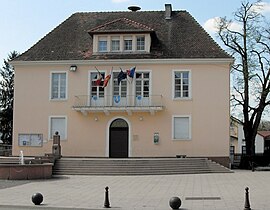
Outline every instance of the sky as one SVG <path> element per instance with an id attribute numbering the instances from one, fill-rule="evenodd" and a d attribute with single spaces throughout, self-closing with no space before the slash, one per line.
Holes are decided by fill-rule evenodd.
<path id="1" fill-rule="evenodd" d="M 213 19 L 217 17 L 232 17 L 233 12 L 240 7 L 242 0 L 157 0 L 76 0 L 4 0 L 0 0 L 0 69 L 3 65 L 3 62 L 11 51 L 16 51 L 22 53 L 27 50 L 66 19 L 74 13 L 78 12 L 115 11 L 128 11 L 128 6 L 135 5 L 140 6 L 142 11 L 163 11 L 166 3 L 172 4 L 173 10 L 186 10 L 211 34 L 214 39 L 216 39 L 213 32 Z M 270 0 L 263 0 L 265 13 L 270 15 Z"/>

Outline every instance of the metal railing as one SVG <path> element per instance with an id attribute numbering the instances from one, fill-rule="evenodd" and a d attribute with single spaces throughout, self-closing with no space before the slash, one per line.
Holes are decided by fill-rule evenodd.
<path id="1" fill-rule="evenodd" d="M 163 107 L 162 96 L 163 95 L 154 95 L 144 96 L 136 95 L 138 96 L 132 95 L 123 96 L 117 95 L 94 96 L 86 95 L 78 95 L 80 96 L 75 96 L 75 100 L 73 108 L 82 108 L 93 107 L 91 108 L 98 107 L 117 107 L 119 108 L 124 107 L 122 108 L 129 107 Z"/>

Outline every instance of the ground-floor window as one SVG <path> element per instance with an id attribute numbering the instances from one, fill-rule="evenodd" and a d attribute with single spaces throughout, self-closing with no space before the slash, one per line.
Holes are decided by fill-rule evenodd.
<path id="1" fill-rule="evenodd" d="M 67 120 L 65 116 L 51 116 L 49 121 L 50 127 L 50 135 L 49 133 L 50 139 L 53 139 L 53 135 L 57 132 L 59 133 L 61 141 L 62 140 L 66 140 L 67 138 Z"/>
<path id="2" fill-rule="evenodd" d="M 242 146 L 242 154 L 246 154 L 246 146 Z"/>
<path id="3" fill-rule="evenodd" d="M 191 117 L 189 116 L 173 116 L 173 139 L 176 140 L 190 140 L 191 138 Z"/>
<path id="4" fill-rule="evenodd" d="M 230 155 L 234 155 L 235 153 L 235 146 L 230 146 Z"/>

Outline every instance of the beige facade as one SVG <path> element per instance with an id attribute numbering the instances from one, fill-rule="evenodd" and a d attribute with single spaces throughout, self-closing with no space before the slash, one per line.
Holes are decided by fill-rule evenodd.
<path id="1" fill-rule="evenodd" d="M 59 116 L 66 119 L 66 138 L 61 140 L 62 154 L 66 156 L 109 157 L 110 125 L 116 119 L 124 119 L 128 125 L 128 157 L 174 157 L 179 154 L 191 157 L 229 157 L 229 70 L 231 59 L 203 59 L 149 60 L 142 62 L 134 60 L 126 60 L 99 62 L 76 62 L 77 70 L 73 72 L 69 71 L 70 63 L 45 62 L 39 65 L 34 62 L 14 62 L 15 70 L 15 90 L 14 123 L 13 155 L 19 154 L 19 150 L 23 150 L 25 155 L 33 156 L 51 152 L 52 144 L 50 136 L 50 118 Z M 119 65 L 123 70 L 136 65 L 136 72 L 150 72 L 149 87 L 150 95 L 160 96 L 160 102 L 161 108 L 153 111 L 149 108 L 127 111 L 128 107 L 122 106 L 116 110 L 109 106 L 107 112 L 95 108 L 88 110 L 78 109 L 74 110 L 76 96 L 83 95 L 89 95 L 90 85 L 90 72 L 96 72 L 95 66 L 107 75 L 114 66 L 114 71 L 119 72 Z M 174 99 L 174 71 L 188 71 L 190 79 L 190 98 Z M 51 92 L 52 76 L 53 72 L 66 73 L 67 98 L 63 100 L 53 100 L 50 96 Z M 189 139 L 174 139 L 173 135 L 174 129 L 174 116 L 183 116 L 189 118 Z M 23 145 L 19 146 L 19 134 L 42 134 L 42 144 L 38 146 Z M 104 88 L 109 100 L 111 100 L 110 93 L 113 83 L 111 78 L 108 86 Z M 135 79 L 128 83 L 129 89 L 134 88 Z M 154 143 L 155 132 L 159 137 L 158 143 Z"/>
<path id="2" fill-rule="evenodd" d="M 173 11 L 171 4 L 165 4 L 165 11 L 138 11 L 122 12 L 101 12 L 75 13 L 54 29 L 27 51 L 11 62 L 15 69 L 15 93 L 14 116 L 13 155 L 18 155 L 21 150 L 28 156 L 42 155 L 52 152 L 52 137 L 56 131 L 60 133 L 62 156 L 123 158 L 134 157 L 175 157 L 181 155 L 189 157 L 208 157 L 228 166 L 229 156 L 230 117 L 229 108 L 229 84 L 230 66 L 233 61 L 232 57 L 220 48 L 187 11 Z M 105 88 L 106 80 L 111 76 L 109 82 Z"/>

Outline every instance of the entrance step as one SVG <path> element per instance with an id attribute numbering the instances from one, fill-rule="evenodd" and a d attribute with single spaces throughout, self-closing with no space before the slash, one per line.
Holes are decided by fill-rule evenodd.
<path id="1" fill-rule="evenodd" d="M 233 171 L 212 161 L 205 158 L 133 158 L 127 159 L 85 158 L 63 158 L 56 161 L 53 170 L 53 175 L 157 175 L 190 174 L 213 173 L 229 173 Z"/>

